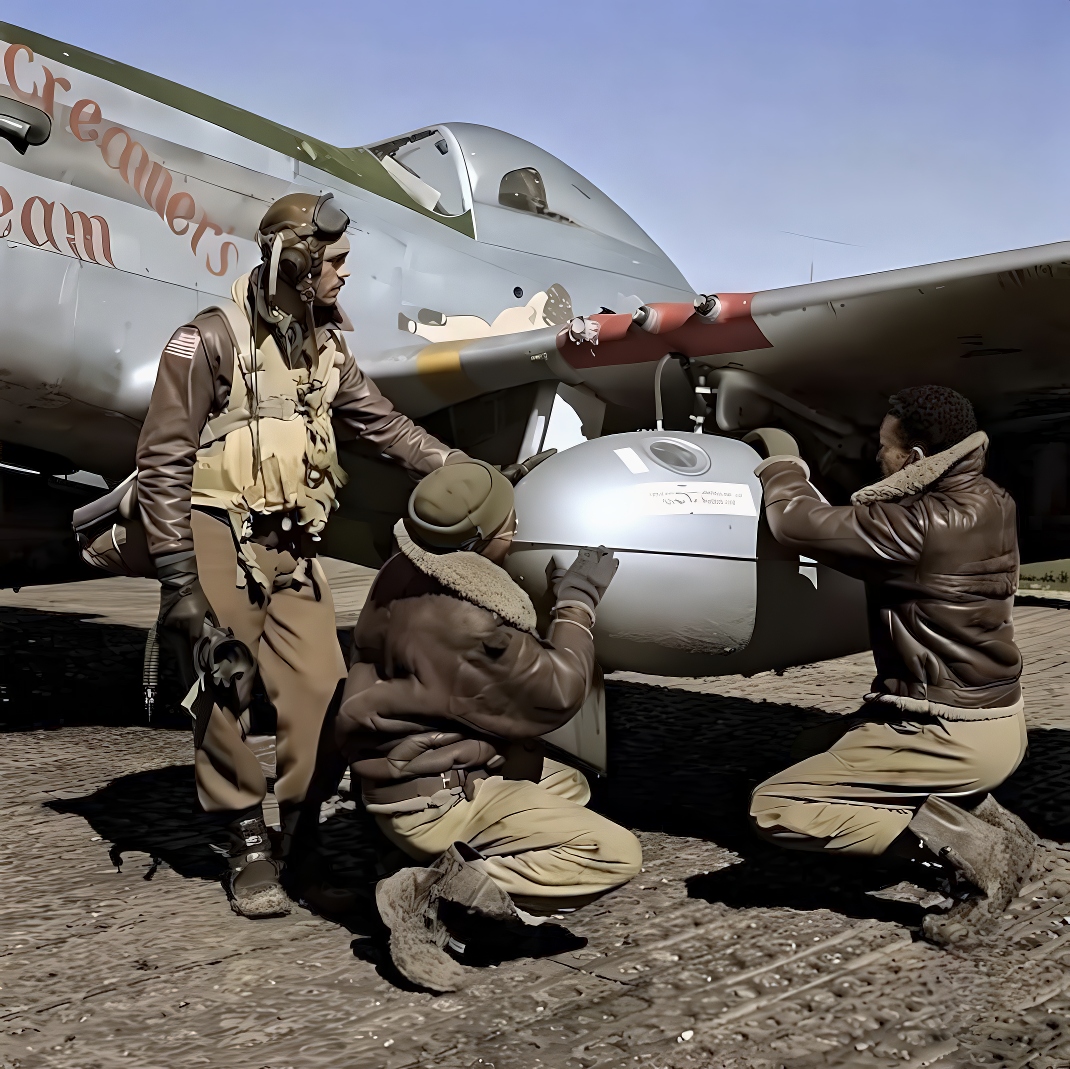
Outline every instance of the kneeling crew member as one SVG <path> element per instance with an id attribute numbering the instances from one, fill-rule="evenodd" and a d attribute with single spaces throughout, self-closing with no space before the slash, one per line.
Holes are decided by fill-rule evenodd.
<path id="1" fill-rule="evenodd" d="M 284 829 L 281 851 L 270 846 L 260 807 L 267 788 L 258 760 L 246 743 L 241 722 L 217 705 L 195 732 L 195 768 L 199 803 L 229 825 L 232 840 L 230 886 L 232 908 L 249 917 L 289 912 L 290 904 L 279 883 L 282 856 L 316 831 L 319 799 L 307 799 L 324 715 L 346 670 L 337 640 L 332 596 L 315 548 L 346 477 L 336 454 L 335 429 L 363 438 L 419 476 L 465 454 L 451 450 L 398 413 L 356 365 L 339 329 L 346 323 L 336 301 L 345 279 L 348 216 L 331 203 L 331 195 L 291 194 L 274 203 L 257 230 L 264 262 L 233 284 L 233 303 L 206 310 L 176 332 L 163 352 L 137 454 L 139 503 L 163 592 L 161 625 L 183 645 L 198 640 L 206 617 L 233 631 L 254 653 L 266 693 L 277 713 L 277 795 Z"/>
<path id="2" fill-rule="evenodd" d="M 772 455 L 758 466 L 769 527 L 779 542 L 866 581 L 870 634 L 877 672 L 862 711 L 832 729 L 811 733 L 831 746 L 803 745 L 813 755 L 759 785 L 751 799 L 750 814 L 758 834 L 786 847 L 861 855 L 892 854 L 930 865 L 938 863 L 983 892 L 983 897 L 958 903 L 947 916 L 930 914 L 925 931 L 937 942 L 965 942 L 1003 913 L 1030 862 L 1036 842 L 1026 826 L 987 795 L 1017 769 L 1026 749 L 1019 651 L 1014 642 L 1012 610 L 1018 572 L 1015 508 L 1009 494 L 983 475 L 988 442 L 967 399 L 945 386 L 907 388 L 894 396 L 880 430 L 881 481 L 855 493 L 849 506 L 831 507 L 808 480 L 809 469 L 798 455 Z M 775 432 L 797 453 L 790 436 Z"/>
<path id="3" fill-rule="evenodd" d="M 376 901 L 391 932 L 391 953 L 399 969 L 412 980 L 435 990 L 452 990 L 462 982 L 463 972 L 442 950 L 450 936 L 437 912 L 440 900 L 501 920 L 518 918 L 513 905 L 542 914 L 581 905 L 627 882 L 641 870 L 641 846 L 631 833 L 585 807 L 591 793 L 581 772 L 544 758 L 538 737 L 566 723 L 590 694 L 596 669 L 592 631 L 597 606 L 618 565 L 611 553 L 586 549 L 556 583 L 556 604 L 547 638 L 538 636 L 533 603 L 501 566 L 515 529 L 512 487 L 500 473 L 480 461 L 450 465 L 426 477 L 411 496 L 407 518 L 396 529 L 400 549 L 378 574 L 354 631 L 354 657 L 337 723 L 340 748 L 361 780 L 364 801 L 389 839 L 426 868 L 406 868 L 378 884 Z"/>

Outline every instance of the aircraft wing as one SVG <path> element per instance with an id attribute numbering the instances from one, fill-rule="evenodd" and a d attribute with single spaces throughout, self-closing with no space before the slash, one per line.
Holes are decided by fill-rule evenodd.
<path id="1" fill-rule="evenodd" d="M 535 381 L 554 380 L 571 385 L 584 384 L 626 404 L 636 400 L 629 388 L 630 381 L 611 383 L 604 381 L 601 372 L 628 366 L 639 370 L 643 383 L 649 379 L 655 362 L 670 352 L 698 358 L 769 346 L 748 310 L 753 294 L 723 294 L 716 299 L 716 315 L 702 317 L 692 303 L 655 303 L 643 306 L 636 314 L 601 313 L 577 317 L 565 324 L 500 335 L 436 343 L 394 351 L 364 364 L 382 390 L 407 414 L 416 417 L 479 395 Z M 644 386 L 637 406 L 643 408 L 649 390 Z"/>
<path id="2" fill-rule="evenodd" d="M 1070 241 L 1048 245 L 761 292 L 724 294 L 707 303 L 706 317 L 686 303 L 644 305 L 636 315 L 599 314 L 524 333 L 430 346 L 395 360 L 388 358 L 368 369 L 403 408 L 417 416 L 471 396 L 543 378 L 584 385 L 604 399 L 627 406 L 648 420 L 652 414 L 654 369 L 662 356 L 675 353 L 692 359 L 692 370 L 706 375 L 713 419 L 720 431 L 736 435 L 766 423 L 781 423 L 797 433 L 815 432 L 811 447 L 823 475 L 846 491 L 868 475 L 876 431 L 890 395 L 910 384 L 933 383 L 952 386 L 973 400 L 981 424 L 994 439 L 991 470 L 1019 501 L 1025 557 L 1050 560 L 1070 552 Z M 673 364 L 665 385 L 676 392 L 678 427 L 686 382 Z"/>
<path id="3" fill-rule="evenodd" d="M 887 396 L 906 385 L 931 381 L 955 387 L 973 400 L 984 423 L 1006 432 L 1070 418 L 1070 241 L 1043 246 L 755 293 L 721 293 L 712 314 L 702 317 L 690 303 L 651 304 L 633 315 L 595 314 L 565 325 L 488 338 L 436 344 L 383 357 L 368 368 L 390 396 L 415 417 L 478 394 L 544 378 L 584 384 L 611 399 L 647 411 L 654 365 L 667 352 L 690 357 L 711 369 L 737 369 L 755 374 L 770 388 L 811 408 L 871 431 L 886 409 Z"/>
<path id="4" fill-rule="evenodd" d="M 954 387 L 972 399 L 984 424 L 997 431 L 1025 430 L 1022 420 L 1070 418 L 1070 241 L 758 293 L 751 304 L 755 323 L 771 343 L 768 349 L 739 355 L 739 365 L 760 375 L 780 389 L 823 409 L 840 413 L 866 425 L 879 419 L 890 394 L 908 384 L 932 382 Z"/>

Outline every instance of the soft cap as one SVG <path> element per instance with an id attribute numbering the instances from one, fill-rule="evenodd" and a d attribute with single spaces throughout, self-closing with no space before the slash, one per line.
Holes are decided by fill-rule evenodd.
<path id="1" fill-rule="evenodd" d="M 482 461 L 469 460 L 448 464 L 427 475 L 417 486 L 410 497 L 406 525 L 410 535 L 424 545 L 442 549 L 468 548 L 493 536 L 512 515 L 514 494 L 511 484 L 497 469 Z"/>

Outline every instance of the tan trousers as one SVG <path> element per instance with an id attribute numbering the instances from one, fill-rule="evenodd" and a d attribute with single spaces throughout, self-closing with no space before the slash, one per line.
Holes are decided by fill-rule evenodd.
<path id="1" fill-rule="evenodd" d="M 277 713 L 276 757 L 277 779 L 274 790 L 280 804 L 302 802 L 313 774 L 322 723 L 338 683 L 345 675 L 345 665 L 337 639 L 333 601 L 322 567 L 316 560 L 310 564 L 321 594 L 318 602 L 309 582 L 293 589 L 288 580 L 298 562 L 292 555 L 256 546 L 252 549 L 270 587 L 263 605 L 252 603 L 245 588 L 237 587 L 237 555 L 230 525 L 194 508 L 191 524 L 201 585 L 222 627 L 229 627 L 255 654 L 264 688 Z M 197 792 L 202 807 L 208 812 L 240 810 L 260 803 L 266 794 L 266 781 L 258 760 L 245 742 L 241 726 L 230 713 L 215 706 L 201 747 L 195 753 Z"/>
<path id="2" fill-rule="evenodd" d="M 758 834 L 784 847 L 872 856 L 882 854 L 909 823 L 929 794 L 952 798 L 991 791 L 1015 771 L 1026 752 L 1026 731 L 1023 713 L 992 720 L 952 721 L 927 716 L 911 721 L 893 709 L 887 713 L 870 708 L 842 723 L 802 734 L 795 751 L 814 752 L 835 738 L 831 745 L 760 784 L 753 793 L 749 812 Z"/>
<path id="3" fill-rule="evenodd" d="M 632 833 L 585 807 L 591 795 L 586 779 L 579 771 L 546 759 L 540 783 L 492 776 L 476 784 L 473 800 L 450 798 L 446 804 L 420 812 L 377 817 L 380 826 L 390 840 L 416 861 L 430 862 L 459 840 L 466 843 L 484 855 L 486 872 L 523 908 L 553 908 L 551 903 L 579 905 L 628 882 L 641 870 L 642 858 L 639 842 Z"/>

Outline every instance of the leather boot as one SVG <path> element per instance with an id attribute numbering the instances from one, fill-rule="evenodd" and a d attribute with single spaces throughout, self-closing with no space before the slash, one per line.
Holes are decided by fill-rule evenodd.
<path id="1" fill-rule="evenodd" d="M 908 827 L 928 849 L 950 865 L 981 894 L 956 903 L 945 915 L 929 914 L 922 923 L 925 936 L 938 945 L 968 946 L 996 924 L 1018 889 L 1032 861 L 1036 841 L 1032 834 L 1022 835 L 1010 813 L 1003 820 L 994 800 L 983 809 L 983 814 L 971 813 L 938 796 L 931 796 L 916 814 Z"/>
<path id="2" fill-rule="evenodd" d="M 326 916 L 339 916 L 347 914 L 368 903 L 367 898 L 346 887 L 334 871 L 324 851 L 319 824 L 319 804 L 284 805 L 280 810 L 282 832 L 279 856 L 283 863 L 281 879 L 284 887 L 293 899 Z"/>
<path id="3" fill-rule="evenodd" d="M 410 981 L 432 991 L 443 992 L 459 990 L 465 983 L 468 974 L 445 952 L 451 936 L 440 912 L 440 906 L 450 904 L 472 914 L 498 921 L 520 921 L 510 898 L 479 866 L 480 855 L 465 844 L 457 842 L 428 868 L 406 868 L 379 882 L 376 889 L 376 901 L 383 921 L 390 931 L 390 953 L 395 966 Z"/>
<path id="4" fill-rule="evenodd" d="M 230 844 L 228 859 L 230 869 L 226 882 L 232 910 L 239 915 L 255 918 L 287 915 L 293 905 L 280 884 L 280 866 L 273 856 L 271 843 L 262 816 L 251 816 L 231 823 L 227 828 Z"/>
<path id="5" fill-rule="evenodd" d="M 991 794 L 987 794 L 983 800 L 972 811 L 973 815 L 987 823 L 1010 833 L 1025 844 L 1032 844 L 1034 852 L 1038 841 L 1037 836 L 1022 819 L 999 804 Z"/>

